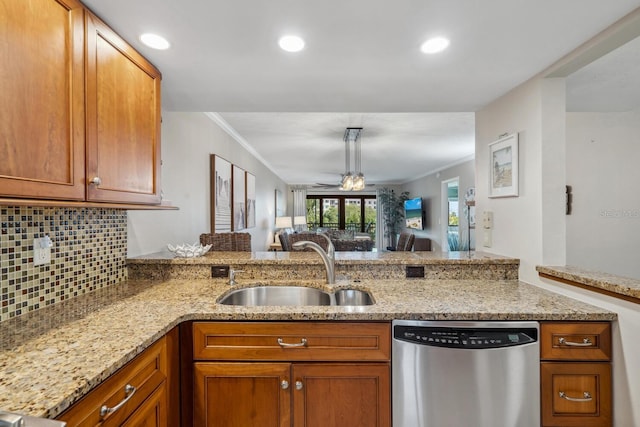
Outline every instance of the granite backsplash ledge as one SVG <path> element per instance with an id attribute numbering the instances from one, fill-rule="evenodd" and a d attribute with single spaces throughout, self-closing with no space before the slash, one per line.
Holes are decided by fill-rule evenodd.
<path id="1" fill-rule="evenodd" d="M 401 252 L 365 253 L 361 252 L 337 252 L 335 266 L 336 276 L 353 280 L 402 280 L 407 278 L 409 269 L 418 278 L 434 280 L 440 279 L 461 280 L 518 280 L 519 259 L 472 252 L 429 253 Z M 325 270 L 321 258 L 316 253 L 288 252 L 257 252 L 253 253 L 223 252 L 210 252 L 203 257 L 191 258 L 176 258 L 170 253 L 159 253 L 127 259 L 128 275 L 133 280 L 208 279 L 212 277 L 212 267 L 225 266 L 239 271 L 236 277 L 251 280 L 322 280 L 325 276 Z"/>

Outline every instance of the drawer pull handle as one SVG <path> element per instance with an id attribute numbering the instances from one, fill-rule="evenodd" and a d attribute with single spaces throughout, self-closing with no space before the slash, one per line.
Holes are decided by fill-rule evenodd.
<path id="1" fill-rule="evenodd" d="M 103 418 L 117 411 L 128 402 L 135 393 L 137 389 L 133 386 L 128 383 L 125 387 L 125 398 L 115 406 L 110 409 L 106 404 L 102 406 L 100 410 L 100 414 L 101 418 Z"/>
<path id="2" fill-rule="evenodd" d="M 567 396 L 563 391 L 560 391 L 559 394 L 560 397 L 569 401 L 576 402 L 588 402 L 593 400 L 593 399 L 590 393 L 586 391 L 584 392 L 583 393 L 584 398 L 575 398 Z"/>
<path id="3" fill-rule="evenodd" d="M 306 338 L 302 338 L 300 343 L 288 343 L 284 342 L 282 338 L 278 338 L 277 341 L 280 346 L 284 348 L 291 348 L 306 347 L 307 345 L 307 340 Z"/>
<path id="4" fill-rule="evenodd" d="M 303 386 L 303 385 L 302 381 L 296 381 L 295 386 L 297 391 L 298 390 L 302 390 Z"/>
<path id="5" fill-rule="evenodd" d="M 560 345 L 572 346 L 579 347 L 589 347 L 594 345 L 594 343 L 588 338 L 584 338 L 582 343 L 579 343 L 568 341 L 563 337 L 560 337 L 558 341 Z"/>
<path id="6" fill-rule="evenodd" d="M 289 382 L 286 380 L 282 380 L 281 383 L 281 387 L 284 391 L 285 390 L 289 388 Z"/>

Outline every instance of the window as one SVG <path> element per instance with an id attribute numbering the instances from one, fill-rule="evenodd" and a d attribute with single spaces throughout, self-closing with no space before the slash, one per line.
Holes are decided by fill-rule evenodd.
<path id="1" fill-rule="evenodd" d="M 372 239 L 375 239 L 376 221 L 377 216 L 376 209 L 376 196 L 359 196 L 355 197 L 351 196 L 335 195 L 308 195 L 306 203 L 307 209 L 307 224 L 309 229 L 326 228 L 340 230 L 351 230 L 355 232 L 365 232 L 371 235 Z"/>

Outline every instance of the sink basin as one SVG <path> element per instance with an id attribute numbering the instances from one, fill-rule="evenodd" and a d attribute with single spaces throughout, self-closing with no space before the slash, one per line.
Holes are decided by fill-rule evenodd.
<path id="1" fill-rule="evenodd" d="M 226 305 L 253 306 L 328 306 L 332 305 L 343 306 L 352 306 L 373 305 L 373 299 L 368 292 L 360 290 L 348 289 L 342 289 L 338 290 L 334 293 L 327 292 L 320 289 L 302 286 L 256 286 L 233 290 L 221 298 L 219 303 Z"/>
<path id="2" fill-rule="evenodd" d="M 373 305 L 373 299 L 370 293 L 365 291 L 353 289 L 340 289 L 335 292 L 336 305 L 341 306 L 352 306 Z"/>
<path id="3" fill-rule="evenodd" d="M 300 286 L 256 286 L 234 290 L 222 298 L 219 303 L 229 305 L 256 306 L 303 306 L 307 305 L 318 306 L 326 306 L 331 305 L 331 297 L 332 295 L 319 289 Z"/>

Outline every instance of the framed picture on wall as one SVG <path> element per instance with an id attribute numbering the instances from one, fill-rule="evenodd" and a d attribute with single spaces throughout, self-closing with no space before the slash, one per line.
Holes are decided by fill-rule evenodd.
<path id="1" fill-rule="evenodd" d="M 232 192 L 233 196 L 232 201 L 232 214 L 233 220 L 232 227 L 232 231 L 238 231 L 246 228 L 246 187 L 245 170 L 234 165 L 233 166 L 233 171 Z"/>
<path id="2" fill-rule="evenodd" d="M 500 197 L 518 197 L 518 134 L 514 133 L 502 137 L 496 141 L 489 144 L 490 171 L 489 196 L 493 198 Z"/>
<path id="3" fill-rule="evenodd" d="M 256 226 L 256 201 L 255 176 L 247 171 L 246 174 L 246 228 L 252 228 Z"/>
<path id="4" fill-rule="evenodd" d="M 232 220 L 231 214 L 232 210 L 232 166 L 230 162 L 216 155 L 212 154 L 210 157 L 210 169 L 211 181 L 210 185 L 211 199 L 210 218 L 211 216 L 211 233 L 222 232 L 231 232 Z"/>
<path id="5" fill-rule="evenodd" d="M 286 215 L 285 214 L 285 204 L 283 196 L 283 194 L 280 190 L 276 189 L 275 190 L 275 218 Z"/>

